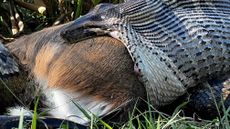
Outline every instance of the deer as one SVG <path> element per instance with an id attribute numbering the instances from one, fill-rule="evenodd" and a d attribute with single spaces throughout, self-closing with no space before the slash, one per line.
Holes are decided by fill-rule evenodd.
<path id="1" fill-rule="evenodd" d="M 137 101 L 146 97 L 145 89 L 136 76 L 132 67 L 133 63 L 124 46 L 120 41 L 106 36 L 94 38 L 79 42 L 78 44 L 66 44 L 64 40 L 59 35 L 60 31 L 69 24 L 64 24 L 64 25 L 48 28 L 38 32 L 23 36 L 10 43 L 6 44 L 5 46 L 13 56 L 23 70 L 28 72 L 28 76 L 34 81 L 34 83 L 38 88 L 44 99 L 41 98 L 42 111 L 48 111 L 48 114 L 56 118 L 64 118 L 68 120 L 82 124 L 85 124 L 89 122 L 88 118 L 80 110 L 77 105 L 86 110 L 89 114 L 99 116 L 105 116 L 115 111 L 122 112 L 119 117 L 121 121 L 128 116 L 128 111 L 132 111 Z M 20 87 L 20 84 L 13 83 L 19 87 Z M 25 78 L 24 74 L 22 79 Z"/>

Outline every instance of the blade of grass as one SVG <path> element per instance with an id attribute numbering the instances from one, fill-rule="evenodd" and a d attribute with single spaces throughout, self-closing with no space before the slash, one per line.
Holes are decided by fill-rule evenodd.
<path id="1" fill-rule="evenodd" d="M 67 122 L 66 124 L 62 124 L 60 129 L 69 129 L 69 124 Z"/>
<path id="2" fill-rule="evenodd" d="M 224 114 L 220 121 L 221 121 L 221 123 L 226 127 L 224 128 L 229 129 L 230 127 L 229 119 L 230 107 L 227 108 L 229 109 L 224 108 L 223 111 Z"/>
<path id="3" fill-rule="evenodd" d="M 2 84 L 3 84 L 5 88 L 7 88 L 8 91 L 14 96 L 17 101 L 25 107 L 27 106 L 14 94 L 14 93 L 7 85 L 2 79 L 1 77 L 0 80 Z"/>
<path id="4" fill-rule="evenodd" d="M 188 119 L 185 117 L 181 117 L 183 118 L 177 119 L 177 118 L 179 115 L 181 111 L 179 111 L 173 116 L 172 117 L 162 128 L 162 129 L 169 128 L 169 126 L 175 123 L 180 121 Z"/>
<path id="5" fill-rule="evenodd" d="M 93 129 L 94 124 L 93 121 L 94 123 L 93 119 L 94 119 L 92 115 L 91 117 L 90 125 L 90 129 Z"/>
<path id="6" fill-rule="evenodd" d="M 105 122 L 99 118 L 98 117 L 99 122 L 100 122 L 108 129 L 114 129 L 112 127 Z"/>
<path id="7" fill-rule="evenodd" d="M 187 102 L 184 102 L 178 106 L 177 106 L 172 115 L 173 116 L 175 116 L 181 109 L 183 107 L 188 104 L 188 100 Z"/>
<path id="8" fill-rule="evenodd" d="M 76 18 L 80 17 L 82 12 L 83 0 L 77 0 L 77 5 L 74 15 L 75 13 L 74 18 Z"/>
<path id="9" fill-rule="evenodd" d="M 142 129 L 142 124 L 138 116 L 137 120 L 138 124 L 138 129 Z"/>
<path id="10" fill-rule="evenodd" d="M 18 129 L 23 129 L 24 116 L 24 112 L 23 107 L 20 115 L 20 116 Z"/>
<path id="11" fill-rule="evenodd" d="M 33 116 L 32 121 L 32 129 L 36 129 L 37 123 L 37 109 L 39 101 L 39 96 L 38 99 L 37 99 L 35 104 Z"/>
<path id="12" fill-rule="evenodd" d="M 90 120 L 92 121 L 93 118 L 95 118 L 107 128 L 110 129 L 112 129 L 112 127 L 110 126 L 105 122 L 98 117 L 92 113 L 93 117 L 92 119 L 90 115 L 90 114 L 77 103 L 75 101 L 71 100 L 74 104 L 76 107 L 77 105 L 77 107 L 85 116 L 86 117 Z"/>
<path id="13" fill-rule="evenodd" d="M 75 101 L 71 100 L 76 107 L 83 113 L 86 118 L 90 120 L 91 118 L 90 114 L 83 108 L 77 103 Z"/>
<path id="14" fill-rule="evenodd" d="M 161 116 L 159 114 L 157 122 L 157 129 L 160 129 L 161 125 L 161 121 L 160 123 L 161 119 Z"/>

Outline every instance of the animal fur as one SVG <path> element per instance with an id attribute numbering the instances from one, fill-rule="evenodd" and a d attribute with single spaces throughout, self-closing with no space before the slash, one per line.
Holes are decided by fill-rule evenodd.
<path id="1" fill-rule="evenodd" d="M 65 43 L 59 35 L 61 29 L 66 28 L 66 24 L 61 26 L 53 27 L 22 37 L 11 43 L 7 44 L 7 48 L 11 51 L 21 64 L 25 68 L 29 70 L 31 74 L 39 85 L 46 97 L 46 101 L 44 102 L 48 107 L 49 113 L 55 117 L 64 118 L 80 123 L 84 123 L 88 122 L 84 116 L 78 111 L 76 106 L 72 101 L 79 103 L 82 107 L 99 116 L 106 115 L 117 109 L 131 110 L 135 102 L 140 98 L 145 98 L 145 89 L 134 74 L 133 63 L 123 44 L 115 39 L 107 37 L 100 37 L 79 42 L 80 43 L 70 45 Z M 75 117 L 70 117 L 73 115 L 80 115 L 80 120 Z"/>

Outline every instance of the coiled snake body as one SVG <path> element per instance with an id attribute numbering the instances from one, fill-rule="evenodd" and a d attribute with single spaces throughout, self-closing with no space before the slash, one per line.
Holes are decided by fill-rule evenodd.
<path id="1" fill-rule="evenodd" d="M 188 88 L 196 86 L 208 87 L 210 80 L 215 80 L 222 81 L 229 78 L 230 68 L 230 0 L 129 0 L 127 2 L 115 5 L 111 4 L 100 4 L 93 10 L 86 15 L 76 20 L 68 27 L 62 31 L 61 36 L 69 42 L 82 40 L 94 36 L 98 36 L 107 34 L 122 41 L 129 52 L 135 64 L 134 69 L 138 74 L 141 81 L 143 82 L 150 97 L 150 102 L 156 107 L 165 105 L 171 102 L 186 92 Z"/>

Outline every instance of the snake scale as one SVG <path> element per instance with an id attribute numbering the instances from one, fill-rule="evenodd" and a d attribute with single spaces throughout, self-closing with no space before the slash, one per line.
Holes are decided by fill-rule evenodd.
<path id="1" fill-rule="evenodd" d="M 170 103 L 183 94 L 187 92 L 187 89 L 191 87 L 213 85 L 208 83 L 211 80 L 224 80 L 229 78 L 230 68 L 230 0 L 129 0 L 120 4 L 101 4 L 97 6 L 90 12 L 71 23 L 66 29 L 62 31 L 61 35 L 66 41 L 71 42 L 78 41 L 92 37 L 103 35 L 109 35 L 123 42 L 134 62 L 134 69 L 140 79 L 146 88 L 152 104 L 156 107 L 162 106 Z"/>
<path id="2" fill-rule="evenodd" d="M 96 7 L 89 13 L 76 20 L 68 27 L 62 31 L 61 36 L 69 42 L 77 41 L 96 36 L 105 35 L 109 35 L 122 41 L 129 52 L 135 64 L 134 69 L 139 75 L 140 80 L 143 82 L 150 97 L 150 102 L 156 107 L 166 105 L 185 93 L 188 88 L 196 86 L 200 84 L 208 86 L 208 81 L 213 79 L 218 80 L 223 80 L 229 78 L 230 68 L 230 0 L 130 0 L 126 2 L 117 5 L 111 4 L 102 4 Z"/>
<path id="3" fill-rule="evenodd" d="M 101 4 L 95 7 L 92 11 L 69 24 L 61 33 L 61 37 L 67 41 L 67 43 L 71 43 L 93 37 L 104 35 L 109 35 L 123 42 L 134 62 L 134 69 L 140 79 L 146 88 L 151 103 L 156 107 L 160 107 L 169 104 L 185 93 L 190 92 L 192 97 L 191 103 L 198 109 L 210 107 L 212 93 L 210 92 L 209 88 L 213 89 L 213 93 L 218 101 L 222 98 L 220 94 L 223 87 L 221 83 L 230 77 L 230 17 L 230 0 L 129 0 L 124 3 L 118 4 Z M 0 42 L 0 75 L 5 76 L 19 72 L 19 67 L 10 52 Z M 230 95 L 227 96 L 227 106 L 230 107 Z M 188 90 L 193 89 L 192 93 Z"/>
<path id="4" fill-rule="evenodd" d="M 18 64 L 13 58 L 13 57 L 9 51 L 2 43 L 1 41 L 0 43 L 0 76 L 3 77 L 1 76 L 6 76 L 11 74 L 19 72 L 19 68 Z"/>

